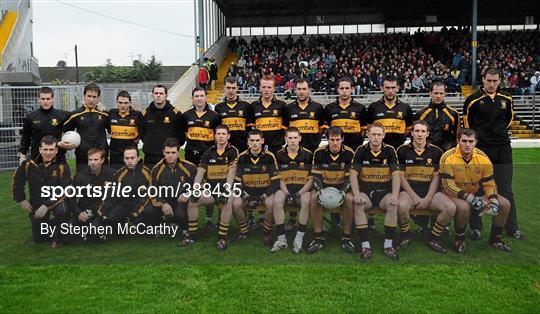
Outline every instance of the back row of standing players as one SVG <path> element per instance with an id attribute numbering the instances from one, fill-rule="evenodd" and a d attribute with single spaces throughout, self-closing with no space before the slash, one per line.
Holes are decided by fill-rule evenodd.
<path id="1" fill-rule="evenodd" d="M 247 131 L 254 128 L 262 131 L 266 148 L 269 152 L 277 152 L 284 145 L 284 130 L 290 126 L 298 127 L 302 136 L 301 146 L 313 151 L 320 145 L 322 130 L 330 126 L 340 127 L 344 133 L 344 144 L 355 151 L 363 142 L 363 134 L 367 125 L 377 122 L 385 127 L 385 143 L 396 148 L 403 144 L 414 120 L 419 119 L 427 121 L 430 126 L 430 142 L 444 150 L 456 145 L 457 132 L 461 124 L 459 114 L 444 103 L 445 87 L 442 83 L 433 83 L 430 105 L 413 115 L 409 105 L 397 98 L 399 88 L 395 77 L 387 76 L 382 85 L 383 98 L 366 107 L 352 99 L 353 82 L 344 77 L 338 81 L 338 99 L 324 107 L 310 99 L 310 82 L 301 79 L 297 81 L 296 91 L 297 99 L 288 105 L 274 97 L 274 82 L 272 77 L 263 77 L 260 87 L 261 98 L 251 104 L 240 100 L 236 93 L 238 86 L 234 79 L 226 79 L 226 98 L 212 110 L 208 107 L 205 90 L 197 88 L 193 90 L 193 108 L 182 113 L 167 100 L 167 88 L 157 84 L 152 91 L 154 100 L 142 114 L 132 108 L 130 95 L 126 92 L 120 92 L 117 97 L 117 108 L 106 112 L 98 108 L 100 89 L 96 84 L 87 85 L 84 90 L 84 105 L 70 114 L 52 108 L 54 95 L 51 89 L 43 88 L 40 93 L 41 108 L 29 114 L 25 122 L 21 147 L 21 159 L 25 158 L 31 143 L 32 158 L 37 158 L 39 140 L 43 135 L 50 134 L 60 139 L 62 132 L 77 129 L 83 140 L 76 151 L 78 172 L 87 164 L 87 151 L 92 148 L 100 148 L 110 152 L 110 165 L 118 169 L 123 163 L 122 151 L 142 139 L 145 165 L 150 168 L 163 158 L 162 147 L 164 140 L 170 137 L 177 138 L 181 146 L 185 142 L 185 156 L 188 161 L 198 165 L 202 153 L 214 143 L 214 128 L 220 124 L 228 125 L 231 135 L 231 143 L 241 151 L 247 149 Z M 484 86 L 466 100 L 464 108 L 464 125 L 479 131 L 479 147 L 486 151 L 495 150 L 491 159 L 494 164 L 510 164 L 510 170 L 504 169 L 505 182 L 499 183 L 501 193 L 511 201 L 513 212 L 506 227 L 507 233 L 512 234 L 518 232 L 511 186 L 511 171 L 509 179 L 507 173 L 511 170 L 511 152 L 507 130 L 513 115 L 511 97 L 499 90 L 500 73 L 492 69 L 484 75 Z M 471 222 L 471 229 L 481 231 L 481 221 Z M 62 149 L 74 148 L 68 143 L 59 142 L 58 147 Z M 502 154 L 507 158 L 510 153 L 510 162 L 498 160 Z M 111 143 L 107 145 L 106 132 L 111 133 Z M 65 159 L 64 153 L 59 153 L 59 159 Z"/>

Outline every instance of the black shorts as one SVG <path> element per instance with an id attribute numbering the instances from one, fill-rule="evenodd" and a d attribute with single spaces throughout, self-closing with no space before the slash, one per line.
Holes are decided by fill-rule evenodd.
<path id="1" fill-rule="evenodd" d="M 382 200 L 386 195 L 390 193 L 390 191 L 388 190 L 375 190 L 371 191 L 365 191 L 364 193 L 368 196 L 372 203 L 372 206 L 375 207 L 380 207 L 380 204 Z"/>

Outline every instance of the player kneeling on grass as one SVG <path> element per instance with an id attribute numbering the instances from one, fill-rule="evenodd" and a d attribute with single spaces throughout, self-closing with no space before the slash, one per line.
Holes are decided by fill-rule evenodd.
<path id="1" fill-rule="evenodd" d="M 439 184 L 439 162 L 442 152 L 438 147 L 427 143 L 429 135 L 429 125 L 424 121 L 420 120 L 413 123 L 411 133 L 412 139 L 411 143 L 400 146 L 397 151 L 401 172 L 401 186 L 404 191 L 400 193 L 400 205 L 398 209 L 398 221 L 402 233 L 401 240 L 396 248 L 403 249 L 408 246 L 412 238 L 410 227 L 410 210 L 414 209 L 421 210 L 428 210 L 439 213 L 426 239 L 429 247 L 440 254 L 448 252 L 439 241 L 441 234 L 451 222 L 455 214 L 456 206 L 444 193 L 438 192 Z"/>
<path id="2" fill-rule="evenodd" d="M 263 133 L 256 129 L 249 132 L 248 139 L 248 149 L 240 154 L 238 158 L 235 179 L 235 184 L 241 184 L 242 188 L 242 195 L 234 197 L 233 206 L 237 219 L 240 234 L 238 236 L 240 240 L 246 238 L 248 230 L 244 208 L 255 210 L 259 205 L 264 204 L 265 210 L 265 217 L 263 225 L 263 241 L 266 246 L 272 246 L 274 243 L 271 235 L 272 223 L 275 218 L 277 232 L 279 241 L 278 246 L 282 248 L 287 247 L 284 225 L 284 215 L 283 210 L 274 217 L 274 195 L 280 186 L 280 177 L 274 155 L 270 152 L 262 149 L 264 142 Z"/>
<path id="3" fill-rule="evenodd" d="M 50 197 L 45 197 L 42 193 L 42 188 L 67 187 L 71 182 L 71 176 L 69 166 L 63 162 L 56 162 L 56 156 L 58 152 L 57 139 L 51 135 L 47 135 L 42 138 L 39 145 L 39 155 L 35 160 L 28 159 L 18 167 L 13 177 L 12 188 L 13 199 L 27 212 L 31 223 L 32 233 L 32 239 L 34 243 L 42 243 L 52 239 L 51 247 L 56 248 L 62 245 L 61 225 L 67 220 L 67 207 L 64 201 L 64 197 L 55 200 Z M 29 191 L 29 200 L 26 200 L 25 189 L 26 183 L 28 183 Z M 49 220 L 52 212 L 54 220 Z M 47 232 L 42 232 L 45 225 Z"/>
<path id="4" fill-rule="evenodd" d="M 109 184 L 114 181 L 114 170 L 104 165 L 106 154 L 105 150 L 98 148 L 93 148 L 88 151 L 88 166 L 76 174 L 73 180 L 73 185 L 75 188 L 90 187 L 99 187 L 104 188 L 106 184 Z M 68 199 L 68 203 L 73 213 L 73 224 L 80 226 L 94 224 L 98 224 L 100 219 L 98 211 L 103 202 L 102 197 L 97 197 L 85 194 L 84 196 L 77 198 L 73 197 Z M 87 241 L 87 235 L 82 236 L 83 241 Z"/>
<path id="5" fill-rule="evenodd" d="M 152 169 L 151 174 L 151 185 L 155 188 L 158 193 L 149 198 L 143 208 L 137 212 L 135 221 L 143 222 L 147 225 L 155 226 L 163 222 L 168 223 L 177 223 L 183 232 L 187 232 L 187 209 L 189 196 L 196 170 L 195 165 L 185 160 L 179 159 L 179 152 L 180 146 L 177 138 L 167 138 L 164 143 L 162 151 L 164 156 Z M 185 241 L 182 239 L 179 244 L 183 246 Z"/>
<path id="6" fill-rule="evenodd" d="M 368 223 L 365 211 L 377 206 L 386 212 L 384 220 L 385 231 L 384 254 L 394 260 L 400 259 L 393 245 L 393 240 L 397 223 L 397 213 L 400 202 L 400 179 L 397 158 L 395 150 L 392 146 L 383 143 L 385 132 L 382 124 L 376 122 L 368 126 L 367 133 L 369 143 L 359 147 L 355 153 L 351 173 L 351 184 L 354 197 L 354 217 L 362 248 L 360 252 L 361 256 L 364 260 L 369 260 L 372 255 L 369 240 Z"/>
<path id="7" fill-rule="evenodd" d="M 461 130 L 458 137 L 458 146 L 449 150 L 442 155 L 440 163 L 441 184 L 444 191 L 456 205 L 455 226 L 456 237 L 453 246 L 454 250 L 458 253 L 463 253 L 465 249 L 464 237 L 466 225 L 471 214 L 481 216 L 487 215 L 492 216 L 492 225 L 491 234 L 488 241 L 493 247 L 503 251 L 510 252 L 510 247 L 500 239 L 502 232 L 509 214 L 510 204 L 508 200 L 497 193 L 497 189 L 493 175 L 493 166 L 488 156 L 476 147 L 478 139 L 476 131 L 466 128 Z"/>
<path id="8" fill-rule="evenodd" d="M 319 202 L 323 189 L 331 187 L 341 191 L 344 204 L 341 206 L 343 219 L 343 229 L 341 238 L 342 248 L 347 252 L 352 253 L 356 250 L 351 240 L 351 233 L 353 217 L 353 208 L 352 202 L 353 196 L 350 192 L 349 170 L 354 154 L 353 150 L 343 145 L 344 135 L 343 130 L 335 125 L 327 129 L 326 134 L 328 141 L 328 145 L 317 149 L 314 153 L 312 171 L 313 185 L 315 189 L 311 191 L 310 200 L 310 210 L 315 234 L 315 238 L 310 244 L 306 252 L 312 254 L 324 247 L 325 242 L 325 238 L 323 234 L 323 208 Z"/>
<path id="9" fill-rule="evenodd" d="M 198 167 L 191 193 L 190 200 L 188 207 L 189 236 L 184 239 L 183 244 L 188 245 L 194 243 L 198 226 L 199 206 L 214 206 L 214 204 L 220 204 L 224 206 L 221 212 L 220 224 L 218 234 L 217 250 L 225 250 L 227 246 L 226 236 L 231 218 L 232 214 L 232 188 L 236 169 L 235 162 L 238 156 L 238 150 L 229 144 L 230 135 L 229 128 L 225 125 L 218 125 L 215 130 L 215 144 L 203 152 Z"/>
<path id="10" fill-rule="evenodd" d="M 125 191 L 129 186 L 130 192 L 128 197 L 122 197 L 120 193 L 114 193 L 114 195 L 106 195 L 106 198 L 98 210 L 98 215 L 100 218 L 99 224 L 103 224 L 112 226 L 114 231 L 118 225 L 126 222 L 130 216 L 136 217 L 143 207 L 147 200 L 147 196 L 137 193 L 141 187 L 148 187 L 150 184 L 150 172 L 148 168 L 144 166 L 142 161 L 139 158 L 139 152 L 137 146 L 133 145 L 125 148 L 123 152 L 124 166 L 115 172 L 114 176 L 115 190 L 121 189 Z M 101 241 L 106 239 L 106 235 L 99 235 Z"/>
<path id="11" fill-rule="evenodd" d="M 285 134 L 286 147 L 280 150 L 276 154 L 276 158 L 281 176 L 280 188 L 275 195 L 274 209 L 275 213 L 282 213 L 285 205 L 296 208 L 300 207 L 299 223 L 297 232 L 293 244 L 293 252 L 298 253 L 302 250 L 303 237 L 306 231 L 309 217 L 309 210 L 312 181 L 310 177 L 310 171 L 313 155 L 309 150 L 300 146 L 301 137 L 299 129 L 295 127 L 289 127 Z M 280 249 L 278 241 L 273 245 L 276 250 Z"/>

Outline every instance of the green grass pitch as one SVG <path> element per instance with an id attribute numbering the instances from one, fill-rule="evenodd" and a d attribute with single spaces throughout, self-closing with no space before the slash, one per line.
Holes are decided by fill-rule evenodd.
<path id="1" fill-rule="evenodd" d="M 513 248 L 510 254 L 497 251 L 488 246 L 485 240 L 478 242 L 467 240 L 467 253 L 459 256 L 452 252 L 442 255 L 432 252 L 417 237 L 409 248 L 400 253 L 400 262 L 393 262 L 382 255 L 383 230 L 380 216 L 372 242 L 374 257 L 370 263 L 360 262 L 358 255 L 345 254 L 338 245 L 338 233 L 331 230 L 327 248 L 315 255 L 295 255 L 289 250 L 273 254 L 262 245 L 259 232 L 254 232 L 246 243 L 237 244 L 233 239 L 227 252 L 217 252 L 214 246 L 217 237 L 215 232 L 202 231 L 199 242 L 192 247 L 178 248 L 176 239 L 135 237 L 112 239 L 104 244 L 95 242 L 84 244 L 76 240 L 57 250 L 31 243 L 29 223 L 21 208 L 11 200 L 11 172 L 0 172 L 1 193 L 0 198 L 0 312 L 170 312 L 175 311 L 222 312 L 458 312 L 540 312 L 540 206 L 538 201 L 540 181 L 540 149 L 514 149 L 514 192 L 517 200 L 520 225 L 527 237 L 525 242 L 504 237 Z M 444 236 L 444 243 L 450 249 L 452 236 Z M 313 234 L 309 230 L 303 244 L 311 240 Z M 489 229 L 489 219 L 485 219 L 485 236 Z M 290 245 L 295 234 L 290 233 L 288 237 Z M 237 232 L 233 226 L 232 235 Z"/>

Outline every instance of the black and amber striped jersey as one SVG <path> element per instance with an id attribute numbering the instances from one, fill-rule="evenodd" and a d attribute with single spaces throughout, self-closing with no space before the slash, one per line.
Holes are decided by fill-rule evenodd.
<path id="1" fill-rule="evenodd" d="M 313 159 L 313 153 L 307 149 L 300 147 L 297 153 L 293 154 L 288 152 L 286 147 L 277 152 L 275 156 L 277 161 L 279 171 L 281 175 L 281 179 L 285 184 L 289 193 L 294 194 L 301 190 L 310 178 L 310 172 Z"/>
<path id="2" fill-rule="evenodd" d="M 318 148 L 321 141 L 321 131 L 324 124 L 324 110 L 321 104 L 315 102 L 310 99 L 305 107 L 302 107 L 295 101 L 286 105 L 283 116 L 283 123 L 285 127 L 297 127 L 300 131 L 302 137 L 300 145 L 308 149 L 313 151 Z"/>
<path id="3" fill-rule="evenodd" d="M 439 162 L 443 152 L 435 145 L 429 144 L 423 149 L 417 151 L 412 144 L 407 144 L 399 147 L 397 151 L 399 165 L 408 183 L 418 196 L 422 198 L 426 196 L 429 190 L 431 182 L 435 173 L 439 171 Z"/>
<path id="4" fill-rule="evenodd" d="M 271 149 L 279 150 L 284 144 L 284 136 L 283 115 L 285 106 L 285 102 L 275 99 L 274 98 L 270 104 L 262 104 L 262 98 L 253 102 L 250 107 L 251 108 L 250 113 L 249 125 L 263 132 L 264 136 L 264 144 L 266 145 Z"/>
<path id="5" fill-rule="evenodd" d="M 411 107 L 397 98 L 395 104 L 390 106 L 386 104 L 383 96 L 380 100 L 370 104 L 367 110 L 367 117 L 368 125 L 377 122 L 381 123 L 385 129 L 385 134 L 384 143 L 392 146 L 397 149 L 400 146 L 405 142 L 407 133 L 409 132 L 412 125 L 414 116 Z"/>
<path id="6" fill-rule="evenodd" d="M 151 185 L 157 187 L 166 187 L 171 190 L 178 191 L 178 194 L 188 190 L 188 186 L 193 189 L 193 183 L 196 173 L 196 166 L 189 161 L 178 159 L 174 165 L 169 165 L 164 158 L 151 169 Z M 164 193 L 160 195 L 159 194 L 151 198 L 150 200 L 154 206 L 160 207 L 167 202 L 172 206 L 171 202 L 176 202 L 176 201 L 180 195 L 175 195 L 172 193 Z"/>
<path id="7" fill-rule="evenodd" d="M 445 103 L 437 104 L 431 103 L 427 106 L 415 113 L 415 120 L 422 120 L 427 122 L 430 128 L 428 141 L 432 144 L 444 150 L 447 150 L 457 145 L 457 137 L 458 131 L 461 125 L 461 121 L 459 113 L 451 107 L 446 105 Z"/>
<path id="8" fill-rule="evenodd" d="M 198 167 L 205 170 L 204 182 L 210 183 L 213 191 L 216 185 L 226 183 L 227 175 L 231 167 L 233 167 L 239 154 L 237 149 L 233 146 L 229 144 L 224 150 L 218 150 L 216 146 L 214 145 L 207 149 L 202 155 Z"/>
<path id="9" fill-rule="evenodd" d="M 331 152 L 328 145 L 315 150 L 314 154 L 311 175 L 323 184 L 323 187 L 334 187 L 340 190 L 348 179 L 351 164 L 354 154 L 353 150 L 346 146 L 343 146 L 337 154 Z"/>
<path id="10" fill-rule="evenodd" d="M 111 136 L 110 143 L 110 151 L 111 155 L 122 155 L 124 149 L 129 146 L 137 143 L 139 139 L 142 123 L 142 113 L 130 107 L 129 111 L 123 115 L 119 113 L 117 108 L 109 110 L 108 128 Z"/>
<path id="11" fill-rule="evenodd" d="M 185 151 L 194 151 L 202 154 L 207 149 L 214 144 L 214 130 L 221 122 L 221 116 L 207 106 L 202 113 L 197 112 L 195 108 L 192 108 L 183 113 L 182 117 L 186 132 L 186 142 Z"/>
<path id="12" fill-rule="evenodd" d="M 81 142 L 75 151 L 76 156 L 83 159 L 87 158 L 87 152 L 92 148 L 101 148 L 108 152 L 107 133 L 108 113 L 95 108 L 90 108 L 84 105 L 72 112 L 69 118 L 64 122 L 63 129 L 64 132 L 69 131 L 76 130 L 79 134 L 81 138 Z"/>
<path id="13" fill-rule="evenodd" d="M 362 145 L 364 139 L 361 134 L 361 131 L 367 126 L 366 117 L 366 110 L 365 106 L 353 100 L 348 106 L 340 105 L 338 101 L 330 103 L 324 108 L 325 114 L 325 124 L 329 126 L 336 126 L 341 128 L 344 133 L 344 141 L 343 143 L 354 151 L 358 146 Z"/>
<path id="14" fill-rule="evenodd" d="M 478 132 L 478 145 L 484 146 L 489 145 L 493 145 L 510 144 L 510 139 L 508 133 L 508 129 L 512 122 L 514 113 L 512 96 L 498 89 L 493 99 L 487 94 L 481 88 L 467 97 L 464 103 L 463 112 L 464 127 L 473 129 Z"/>
<path id="15" fill-rule="evenodd" d="M 480 150 L 475 148 L 470 160 L 465 161 L 458 146 L 447 151 L 442 156 L 440 162 L 440 166 L 441 186 L 445 194 L 463 199 L 466 199 L 466 193 L 471 193 L 477 196 L 485 195 L 490 199 L 496 197 L 497 189 L 493 174 L 493 166 L 488 156 Z"/>
<path id="16" fill-rule="evenodd" d="M 246 150 L 239 155 L 236 164 L 235 183 L 240 183 L 242 186 L 242 190 L 252 196 L 261 196 L 263 193 L 269 196 L 276 192 L 279 188 L 280 177 L 275 156 L 270 152 L 264 150 L 257 154 L 253 154 L 250 150 Z"/>
<path id="17" fill-rule="evenodd" d="M 383 143 L 381 149 L 376 152 L 372 151 L 369 142 L 367 144 L 360 146 L 355 153 L 352 169 L 358 173 L 358 179 L 360 191 L 368 195 L 372 191 L 386 191 L 391 192 L 392 188 L 392 176 L 395 171 L 399 171 L 398 162 L 395 149 L 391 146 Z"/>
<path id="18" fill-rule="evenodd" d="M 243 151 L 247 149 L 247 120 L 250 115 L 249 111 L 250 109 L 250 104 L 237 98 L 237 99 L 231 102 L 227 100 L 216 105 L 214 109 L 222 118 L 222 124 L 228 126 L 231 135 L 230 139 L 230 143 L 240 151 Z"/>

